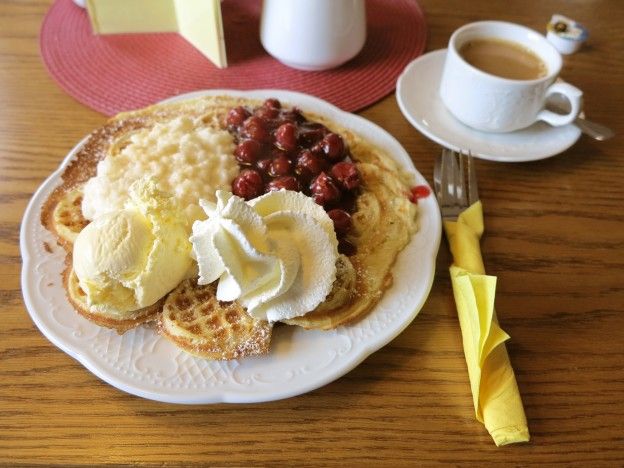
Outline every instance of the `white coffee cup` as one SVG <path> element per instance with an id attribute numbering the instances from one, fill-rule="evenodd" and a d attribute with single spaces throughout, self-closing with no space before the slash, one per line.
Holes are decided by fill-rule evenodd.
<path id="1" fill-rule="evenodd" d="M 339 66 L 357 55 L 362 48 L 366 38 L 366 17 L 364 0 L 263 0 L 260 28 L 260 37 L 262 45 L 268 53 L 286 65 L 295 68 L 305 70 L 322 70 Z"/>
<path id="2" fill-rule="evenodd" d="M 567 83 L 555 82 L 562 66 L 561 56 L 545 37 L 526 27 L 511 23 L 496 21 L 482 21 L 465 25 L 454 32 L 450 38 L 440 88 L 440 96 L 447 109 L 461 122 L 475 129 L 490 132 L 509 132 L 527 127 L 540 120 L 555 126 L 568 125 L 576 118 L 582 108 L 582 91 Z M 500 39 L 517 43 L 529 49 L 543 61 L 547 68 L 546 75 L 537 79 L 523 80 L 507 79 L 487 73 L 470 65 L 459 53 L 463 44 L 472 39 Z M 570 112 L 564 116 L 545 109 L 545 104 L 549 96 L 558 92 L 570 102 Z"/>

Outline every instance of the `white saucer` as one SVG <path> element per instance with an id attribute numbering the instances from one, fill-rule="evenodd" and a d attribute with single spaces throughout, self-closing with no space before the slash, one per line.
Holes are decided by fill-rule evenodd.
<path id="1" fill-rule="evenodd" d="M 446 49 L 441 49 L 421 56 L 408 65 L 398 79 L 396 97 L 402 113 L 411 124 L 426 136 L 436 142 L 455 151 L 470 151 L 472 155 L 488 160 L 506 162 L 518 162 L 538 160 L 550 157 L 563 152 L 577 141 L 581 133 L 577 127 L 571 124 L 559 127 L 553 127 L 543 122 L 539 122 L 525 129 L 503 134 L 480 132 L 466 126 L 453 117 L 445 107 L 439 97 L 438 90 L 446 54 Z"/>

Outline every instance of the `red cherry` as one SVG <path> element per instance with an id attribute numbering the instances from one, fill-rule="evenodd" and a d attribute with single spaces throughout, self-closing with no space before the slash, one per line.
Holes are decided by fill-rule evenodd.
<path id="1" fill-rule="evenodd" d="M 255 140 L 259 142 L 270 142 L 271 137 L 266 120 L 260 117 L 256 116 L 251 116 L 244 121 L 243 126 L 243 134 L 249 138 Z"/>
<path id="2" fill-rule="evenodd" d="M 341 209 L 333 209 L 327 212 L 328 215 L 332 220 L 334 224 L 334 228 L 338 236 L 343 236 L 351 230 L 352 224 L 352 220 L 350 215 L 345 211 Z"/>
<path id="3" fill-rule="evenodd" d="M 342 137 L 339 135 L 334 133 L 330 133 L 325 135 L 320 143 L 320 147 L 327 158 L 333 161 L 341 159 L 344 155 L 345 146 Z"/>
<path id="4" fill-rule="evenodd" d="M 304 178 L 310 179 L 326 169 L 327 165 L 325 161 L 308 150 L 304 150 L 298 155 L 295 172 Z"/>
<path id="5" fill-rule="evenodd" d="M 295 121 L 291 119 L 287 119 L 282 116 L 279 117 L 273 121 L 274 125 L 275 130 L 276 129 L 285 124 L 292 124 L 296 126 L 294 127 L 298 127 Z"/>
<path id="6" fill-rule="evenodd" d="M 282 112 L 282 116 L 284 119 L 292 121 L 297 123 L 301 123 L 305 122 L 306 119 L 298 108 L 295 107 L 291 109 L 292 110 Z"/>
<path id="7" fill-rule="evenodd" d="M 281 104 L 279 100 L 274 98 L 269 98 L 264 101 L 263 106 L 263 107 L 268 108 L 280 109 L 281 108 Z"/>
<path id="8" fill-rule="evenodd" d="M 299 141 L 301 145 L 308 146 L 313 145 L 317 143 L 324 137 L 328 130 L 321 124 L 303 124 L 299 130 Z"/>
<path id="9" fill-rule="evenodd" d="M 257 197 L 263 193 L 264 189 L 264 183 L 262 177 L 259 172 L 253 169 L 245 169 L 236 177 L 232 183 L 232 193 L 247 200 Z"/>
<path id="10" fill-rule="evenodd" d="M 279 115 L 279 109 L 265 107 L 261 107 L 254 111 L 254 115 L 255 115 L 268 121 L 270 121 L 278 117 Z"/>
<path id="11" fill-rule="evenodd" d="M 265 159 L 261 159 L 256 162 L 256 167 L 261 174 L 268 177 L 271 163 L 272 163 L 272 159 L 268 158 L 263 158 Z"/>
<path id="12" fill-rule="evenodd" d="M 237 107 L 233 108 L 228 112 L 226 119 L 226 123 L 230 126 L 238 127 L 238 126 L 242 125 L 245 120 L 251 115 L 249 111 L 242 106 Z"/>
<path id="13" fill-rule="evenodd" d="M 357 188 L 360 184 L 360 176 L 355 164 L 347 162 L 338 162 L 331 169 L 331 175 L 338 183 L 341 187 L 347 190 L 351 190 Z"/>
<path id="14" fill-rule="evenodd" d="M 314 180 L 310 186 L 312 197 L 317 204 L 321 205 L 325 205 L 333 203 L 339 200 L 341 194 L 334 182 L 325 172 L 321 172 Z"/>
<path id="15" fill-rule="evenodd" d="M 283 154 L 280 154 L 273 159 L 269 168 L 269 174 L 274 177 L 289 175 L 291 171 L 291 166 L 292 164 L 288 157 Z"/>
<path id="16" fill-rule="evenodd" d="M 249 139 L 245 139 L 237 145 L 234 154 L 239 163 L 245 165 L 252 165 L 259 157 L 261 153 L 262 149 L 262 145 L 258 141 Z"/>
<path id="17" fill-rule="evenodd" d="M 295 149 L 297 145 L 297 129 L 295 125 L 291 123 L 285 123 L 280 125 L 275 132 L 275 141 L 278 146 L 279 147 L 286 151 L 291 151 Z"/>
<path id="18" fill-rule="evenodd" d="M 274 191 L 282 189 L 294 191 L 300 191 L 301 189 L 300 185 L 298 181 L 295 177 L 291 176 L 283 176 L 272 180 L 267 184 L 266 189 L 267 192 Z"/>

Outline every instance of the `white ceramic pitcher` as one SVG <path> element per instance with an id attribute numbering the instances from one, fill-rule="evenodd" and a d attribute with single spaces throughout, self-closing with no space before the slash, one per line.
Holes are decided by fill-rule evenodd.
<path id="1" fill-rule="evenodd" d="M 263 46 L 268 53 L 287 66 L 304 70 L 323 70 L 339 66 L 357 55 L 363 47 L 366 37 L 366 17 L 364 0 L 264 0 L 263 4 L 260 29 L 260 38 Z"/>

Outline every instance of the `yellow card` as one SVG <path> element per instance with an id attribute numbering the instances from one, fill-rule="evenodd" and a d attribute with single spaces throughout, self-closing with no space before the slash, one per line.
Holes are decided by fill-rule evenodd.
<path id="1" fill-rule="evenodd" d="M 87 7 L 94 33 L 103 34 L 166 32 L 177 32 L 209 59 L 220 68 L 227 67 L 227 61 L 220 4 L 220 0 L 87 0 Z"/>
<path id="2" fill-rule="evenodd" d="M 220 4 L 220 0 L 174 0 L 177 15 L 178 29 L 180 34 L 203 54 L 219 67 L 222 68 L 227 66 L 227 61 Z"/>

